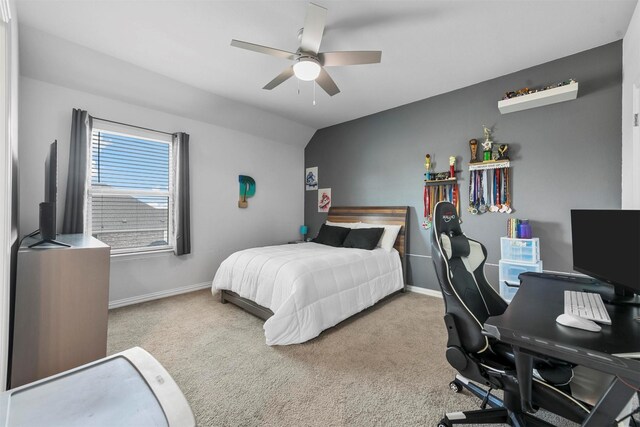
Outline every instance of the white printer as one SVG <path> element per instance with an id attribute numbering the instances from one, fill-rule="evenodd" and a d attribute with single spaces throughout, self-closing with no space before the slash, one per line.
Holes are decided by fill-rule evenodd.
<path id="1" fill-rule="evenodd" d="M 178 386 L 160 363 L 142 348 L 135 347 L 125 351 L 50 377 L 10 390 L 0 394 L 0 426 L 12 427 L 61 426 L 69 427 L 126 426 L 137 426 L 192 427 L 196 425 L 190 406 Z"/>

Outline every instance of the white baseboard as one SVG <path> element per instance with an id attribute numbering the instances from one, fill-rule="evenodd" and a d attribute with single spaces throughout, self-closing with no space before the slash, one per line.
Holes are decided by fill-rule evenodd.
<path id="1" fill-rule="evenodd" d="M 109 309 L 117 308 L 140 303 L 168 297 L 191 292 L 211 287 L 211 282 L 204 282 L 193 285 L 162 291 L 147 294 L 113 301 L 109 302 Z M 441 292 L 434 290 L 416 286 L 407 285 L 406 289 L 410 292 L 413 292 L 438 298 L 442 298 Z"/>
<path id="2" fill-rule="evenodd" d="M 442 298 L 442 293 L 439 291 L 425 288 L 416 286 L 412 286 L 408 285 L 406 287 L 408 291 L 417 293 L 434 297 L 438 298 Z"/>
<path id="3" fill-rule="evenodd" d="M 212 287 L 212 283 L 209 281 L 192 285 L 151 293 L 138 296 L 111 301 L 109 303 L 109 309 L 117 308 L 149 301 L 168 297 L 186 293 L 208 288 Z"/>

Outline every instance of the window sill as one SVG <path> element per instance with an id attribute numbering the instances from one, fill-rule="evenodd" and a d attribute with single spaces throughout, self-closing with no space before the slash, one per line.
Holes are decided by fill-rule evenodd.
<path id="1" fill-rule="evenodd" d="M 123 252 L 119 252 L 111 253 L 111 258 L 115 260 L 119 259 L 123 259 L 147 258 L 157 256 L 163 256 L 166 254 L 173 253 L 175 248 L 161 248 L 163 249 L 149 250 L 143 250 Z"/>

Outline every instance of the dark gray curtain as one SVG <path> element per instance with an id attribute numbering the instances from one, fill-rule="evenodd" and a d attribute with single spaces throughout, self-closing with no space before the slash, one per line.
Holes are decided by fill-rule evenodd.
<path id="1" fill-rule="evenodd" d="M 92 126 L 92 119 L 86 111 L 78 109 L 73 109 L 71 130 L 69 163 L 62 231 L 63 234 L 83 233 L 84 229 L 85 202 L 87 189 L 88 154 L 90 149 Z"/>
<path id="2" fill-rule="evenodd" d="M 176 234 L 175 255 L 181 255 L 189 254 L 191 251 L 190 226 L 190 195 L 189 172 L 189 135 L 181 132 L 173 135 L 176 175 L 175 220 Z"/>

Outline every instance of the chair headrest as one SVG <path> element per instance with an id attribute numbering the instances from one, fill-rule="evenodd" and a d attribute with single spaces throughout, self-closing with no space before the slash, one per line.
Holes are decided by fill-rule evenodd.
<path id="1" fill-rule="evenodd" d="M 441 240 L 442 248 L 445 252 L 448 259 L 464 257 L 468 257 L 471 252 L 471 247 L 469 241 L 466 236 L 462 235 L 451 237 L 445 235 L 441 235 Z"/>
<path id="2" fill-rule="evenodd" d="M 445 234 L 450 237 L 458 236 L 463 234 L 460 224 L 460 220 L 456 208 L 451 202 L 442 201 L 435 205 L 433 220 L 435 236 L 440 236 L 441 234 Z"/>

